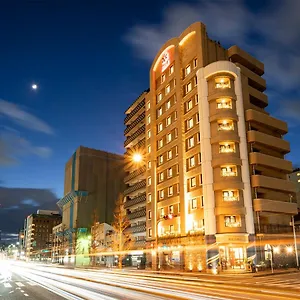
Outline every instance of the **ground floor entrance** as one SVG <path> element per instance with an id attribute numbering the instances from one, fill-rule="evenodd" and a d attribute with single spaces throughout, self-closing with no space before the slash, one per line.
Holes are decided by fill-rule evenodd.
<path id="1" fill-rule="evenodd" d="M 231 245 L 229 246 L 220 246 L 219 249 L 219 260 L 221 267 L 222 270 L 235 269 L 246 269 L 247 265 L 247 256 L 246 247 L 243 247 L 238 245 L 236 246 Z"/>

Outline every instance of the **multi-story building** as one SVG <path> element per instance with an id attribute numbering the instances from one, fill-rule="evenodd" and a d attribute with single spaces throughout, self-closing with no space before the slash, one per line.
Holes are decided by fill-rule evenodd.
<path id="1" fill-rule="evenodd" d="M 291 174 L 289 174 L 289 180 L 295 183 L 296 187 L 296 200 L 297 198 L 298 209 L 300 209 L 300 168 L 295 168 Z"/>
<path id="2" fill-rule="evenodd" d="M 236 46 L 226 49 L 208 37 L 205 25 L 197 22 L 188 28 L 178 37 L 173 38 L 165 43 L 156 55 L 150 70 L 150 91 L 142 94 L 127 112 L 125 133 L 127 137 L 125 144 L 128 152 L 136 145 L 143 144 L 142 149 L 145 153 L 143 166 L 129 174 L 126 181 L 130 186 L 126 192 L 126 207 L 130 210 L 128 216 L 133 220 L 133 212 L 136 219 L 142 222 L 146 221 L 148 248 L 158 247 L 159 255 L 152 255 L 152 266 L 180 266 L 190 270 L 215 269 L 218 261 L 224 268 L 245 269 L 248 262 L 254 259 L 258 262 L 270 258 L 266 254 L 277 244 L 288 245 L 292 236 L 290 218 L 297 213 L 297 204 L 290 200 L 295 191 L 294 184 L 287 180 L 287 176 L 293 169 L 290 161 L 285 160 L 285 154 L 290 153 L 290 144 L 282 138 L 288 131 L 286 123 L 271 116 L 265 109 L 268 104 L 268 98 L 265 92 L 264 64 Z"/>
<path id="3" fill-rule="evenodd" d="M 84 238 L 83 235 L 90 232 L 91 227 L 96 219 L 99 223 L 111 223 L 113 220 L 113 211 L 115 206 L 115 202 L 124 189 L 124 156 L 80 146 L 66 164 L 65 172 L 64 196 L 57 204 L 61 209 L 63 214 L 62 225 L 63 231 L 58 234 L 68 239 L 65 251 L 65 256 L 64 263 L 75 264 L 75 256 L 73 255 L 76 251 L 78 235 L 83 242 Z"/>
<path id="4" fill-rule="evenodd" d="M 124 133 L 126 139 L 124 143 L 126 150 L 125 157 L 126 161 L 125 168 L 126 174 L 124 181 L 127 186 L 124 192 L 124 209 L 126 210 L 126 214 L 131 224 L 130 231 L 135 241 L 133 248 L 136 249 L 142 249 L 146 247 L 146 167 L 146 163 L 144 157 L 146 153 L 145 145 L 150 136 L 146 137 L 145 130 L 145 103 L 148 102 L 147 97 L 149 90 L 147 90 L 142 93 L 128 109 L 125 113 L 126 115 L 124 122 L 126 126 Z M 135 159 L 135 155 L 139 155 L 141 159 Z"/>
<path id="5" fill-rule="evenodd" d="M 52 230 L 54 226 L 61 223 L 62 218 L 58 211 L 42 210 L 38 210 L 37 213 L 32 214 L 27 217 L 25 221 L 25 229 L 24 227 L 25 234 L 25 238 L 24 242 L 25 248 L 25 255 L 27 260 L 47 260 L 51 259 L 52 241 L 53 241 Z"/>

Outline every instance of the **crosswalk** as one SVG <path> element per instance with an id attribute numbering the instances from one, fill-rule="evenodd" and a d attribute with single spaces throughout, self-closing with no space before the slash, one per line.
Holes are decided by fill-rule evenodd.
<path id="1" fill-rule="evenodd" d="M 11 281 L 8 282 L 4 282 L 2 283 L 2 287 L 7 288 L 13 288 L 20 289 L 27 286 L 35 286 L 38 284 L 32 281 L 25 282 L 15 281 L 17 282 Z M 1 283 L 0 286 L 1 288 Z"/>

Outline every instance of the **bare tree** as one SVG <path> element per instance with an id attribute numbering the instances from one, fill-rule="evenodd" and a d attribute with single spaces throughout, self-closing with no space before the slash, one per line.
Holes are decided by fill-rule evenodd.
<path id="1" fill-rule="evenodd" d="M 112 250 L 118 252 L 119 258 L 118 266 L 121 270 L 122 266 L 122 261 L 124 257 L 124 251 L 130 250 L 133 244 L 133 240 L 131 232 L 129 231 L 130 223 L 126 215 L 123 203 L 123 196 L 124 195 L 120 194 L 115 204 L 114 221 L 112 225 L 113 229 L 111 246 Z"/>

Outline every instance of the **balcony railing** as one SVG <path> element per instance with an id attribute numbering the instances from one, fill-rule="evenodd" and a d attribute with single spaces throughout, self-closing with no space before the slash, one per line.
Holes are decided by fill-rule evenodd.
<path id="1" fill-rule="evenodd" d="M 237 172 L 233 171 L 225 171 L 227 172 L 223 172 L 220 174 L 224 177 L 228 177 L 237 176 Z"/>
<path id="2" fill-rule="evenodd" d="M 128 125 L 124 131 L 125 136 L 130 130 L 131 130 L 138 124 L 145 119 L 145 113 L 143 112 L 136 120 L 129 125 Z"/>
<path id="3" fill-rule="evenodd" d="M 145 232 L 146 230 L 146 222 L 144 222 L 138 225 L 133 226 L 126 229 L 126 232 L 135 233 Z"/>
<path id="4" fill-rule="evenodd" d="M 220 153 L 234 153 L 235 151 L 235 150 L 234 146 L 226 146 L 228 147 L 224 146 L 221 146 L 219 150 Z"/>
<path id="5" fill-rule="evenodd" d="M 241 227 L 241 222 L 237 221 L 238 222 L 228 222 L 226 223 L 225 221 L 225 227 L 236 228 L 237 227 Z"/>
<path id="6" fill-rule="evenodd" d="M 265 234 L 275 234 L 288 233 L 293 234 L 293 230 L 292 226 L 287 225 L 269 224 L 261 224 L 259 229 L 259 227 L 258 224 L 255 224 L 255 228 L 256 234 L 260 234 L 258 233 Z M 298 232 L 300 232 L 300 226 L 295 225 L 295 231 Z"/>
<path id="7" fill-rule="evenodd" d="M 125 147 L 138 137 L 139 135 L 144 134 L 145 134 L 145 125 L 144 125 L 141 127 L 125 140 L 124 144 L 124 148 Z"/>
<path id="8" fill-rule="evenodd" d="M 128 175 L 124 178 L 124 181 L 127 182 L 136 177 L 146 172 L 146 166 L 142 166 L 142 167 L 136 170 Z"/>
<path id="9" fill-rule="evenodd" d="M 124 192 L 124 196 L 125 196 L 133 192 L 142 188 L 146 187 L 146 181 L 145 179 L 137 183 L 132 186 L 128 187 Z"/>
<path id="10" fill-rule="evenodd" d="M 124 203 L 124 208 L 127 208 L 131 206 L 135 205 L 139 203 L 147 201 L 146 200 L 146 193 L 143 193 L 139 195 L 138 196 L 128 200 Z"/>
<path id="11" fill-rule="evenodd" d="M 220 131 L 227 131 L 234 130 L 234 125 L 230 123 L 226 123 L 228 124 L 219 124 L 218 129 Z"/>
<path id="12" fill-rule="evenodd" d="M 124 120 L 124 124 L 126 124 L 140 109 L 145 106 L 145 99 L 141 101 L 134 109 L 130 114 L 128 114 Z"/>
<path id="13" fill-rule="evenodd" d="M 132 212 L 127 215 L 127 218 L 130 220 L 138 218 L 145 216 L 146 216 L 146 207 L 141 207 L 143 208 L 140 208 Z"/>
<path id="14" fill-rule="evenodd" d="M 235 196 L 231 196 L 225 197 L 224 195 L 223 200 L 226 201 L 230 202 L 233 201 L 239 201 L 239 198 Z"/>

